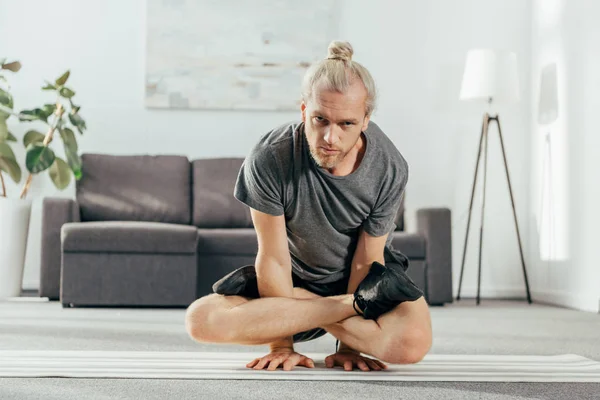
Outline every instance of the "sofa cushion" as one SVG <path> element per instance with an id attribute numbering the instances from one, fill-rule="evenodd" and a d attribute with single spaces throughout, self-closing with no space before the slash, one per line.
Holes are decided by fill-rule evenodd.
<path id="1" fill-rule="evenodd" d="M 391 243 L 393 247 L 401 252 L 409 258 L 416 259 L 425 259 L 426 255 L 426 245 L 424 236 L 422 236 L 416 233 L 412 233 L 396 231 L 392 233 L 392 241 Z"/>
<path id="2" fill-rule="evenodd" d="M 76 184 L 77 198 L 80 208 L 82 221 L 149 221 L 169 223 L 190 224 L 191 218 L 191 167 L 187 157 L 171 155 L 126 155 L 82 154 L 82 177 Z"/>
<path id="3" fill-rule="evenodd" d="M 249 208 L 234 197 L 234 189 L 238 174 L 245 158 L 214 158 L 212 159 L 201 159 L 192 161 L 193 181 L 193 224 L 199 228 L 248 228 L 253 226 Z"/>
<path id="4" fill-rule="evenodd" d="M 194 254 L 196 250 L 197 229 L 192 225 L 171 224 L 152 222 L 118 221 L 105 221 L 101 222 L 91 222 L 69 223 L 64 224 L 61 230 L 61 239 L 63 252 L 115 252 L 138 253 L 177 253 Z"/>
<path id="5" fill-rule="evenodd" d="M 198 229 L 198 254 L 210 254 L 214 255 L 219 254 L 232 256 L 245 255 L 256 256 L 258 249 L 258 241 L 256 231 L 252 228 L 234 228 L 232 229 Z"/>

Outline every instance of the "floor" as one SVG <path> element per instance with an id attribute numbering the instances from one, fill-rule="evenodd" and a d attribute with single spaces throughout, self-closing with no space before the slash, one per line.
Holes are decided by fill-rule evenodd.
<path id="1" fill-rule="evenodd" d="M 230 380 L 213 381 L 101 379 L 22 379 L 0 378 L 0 398 L 89 399 L 119 398 L 126 399 L 176 397 L 180 399 L 296 398 L 341 399 L 403 398 L 454 399 L 600 399 L 600 383 L 488 383 L 450 382 L 350 382 L 256 381 Z M 57 302 L 37 302 L 34 297 L 17 302 L 0 302 L 0 350 L 117 350 L 170 351 L 268 351 L 265 346 L 204 345 L 193 342 L 186 335 L 183 324 L 185 309 L 62 308 Z M 431 354 L 533 354 L 544 355 L 573 353 L 600 361 L 600 315 L 521 301 L 483 300 L 478 307 L 471 298 L 431 309 L 434 338 Z M 296 344 L 297 352 L 334 352 L 335 338 L 327 335 L 312 342 Z"/>

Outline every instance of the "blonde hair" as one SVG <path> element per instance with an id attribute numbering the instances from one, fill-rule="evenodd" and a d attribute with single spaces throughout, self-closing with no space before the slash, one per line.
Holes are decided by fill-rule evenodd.
<path id="1" fill-rule="evenodd" d="M 377 93 L 374 81 L 368 70 L 358 62 L 352 61 L 353 49 L 350 43 L 342 41 L 332 41 L 328 47 L 328 54 L 326 58 L 312 65 L 307 71 L 304 77 L 302 88 L 302 99 L 306 102 L 312 98 L 314 90 L 317 86 L 326 90 L 345 93 L 350 85 L 357 79 L 362 82 L 367 92 L 366 109 L 366 115 L 370 116 L 375 109 Z"/>

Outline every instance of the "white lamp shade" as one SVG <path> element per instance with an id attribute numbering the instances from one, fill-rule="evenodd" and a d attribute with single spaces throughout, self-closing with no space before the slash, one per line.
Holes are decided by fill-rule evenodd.
<path id="1" fill-rule="evenodd" d="M 519 100 L 519 86 L 517 68 L 517 61 L 515 53 L 499 53 L 489 49 L 471 49 L 467 54 L 463 76 L 460 97 L 461 100 L 476 100 L 480 99 L 504 102 L 513 102 Z"/>

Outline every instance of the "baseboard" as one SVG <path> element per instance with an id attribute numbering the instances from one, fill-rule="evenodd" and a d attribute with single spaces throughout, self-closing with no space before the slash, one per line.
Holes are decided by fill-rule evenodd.
<path id="1" fill-rule="evenodd" d="M 532 300 L 537 303 L 555 305 L 589 312 L 600 313 L 600 299 L 597 295 L 579 294 L 575 294 L 568 292 L 553 290 L 533 290 L 532 288 L 531 293 Z M 504 287 L 484 288 L 480 288 L 480 298 L 485 299 L 522 299 L 526 300 L 526 292 L 525 288 Z M 461 290 L 461 298 L 476 298 L 477 292 L 477 287 L 463 287 Z M 30 293 L 39 291 L 38 282 L 23 282 L 23 290 Z M 458 288 L 454 288 L 454 299 L 458 292 Z"/>
<path id="2" fill-rule="evenodd" d="M 584 293 L 580 294 L 574 294 L 569 292 L 559 291 L 535 291 L 531 293 L 535 302 L 553 305 L 557 305 L 577 310 L 596 313 L 600 313 L 600 302 L 597 296 Z"/>
<path id="3" fill-rule="evenodd" d="M 35 281 L 23 281 L 22 288 L 23 290 L 32 291 L 39 291 L 39 282 Z"/>
<path id="4" fill-rule="evenodd" d="M 584 293 L 574 294 L 570 292 L 555 290 L 538 290 L 530 289 L 531 298 L 534 303 L 553 305 L 589 312 L 600 313 L 600 300 L 597 296 Z M 526 291 L 525 287 L 516 288 L 514 287 L 502 287 L 486 288 L 482 287 L 480 290 L 480 299 L 527 299 Z M 463 287 L 461 290 L 461 298 L 476 298 L 477 292 L 477 287 Z M 455 288 L 454 299 L 458 293 L 458 288 Z"/>
<path id="5" fill-rule="evenodd" d="M 480 292 L 480 298 L 495 299 L 526 299 L 526 292 L 525 288 L 503 287 L 497 287 L 489 288 L 481 287 Z M 477 298 L 477 287 L 461 287 L 461 298 Z M 454 288 L 454 297 L 456 298 L 458 292 L 458 288 Z"/>

